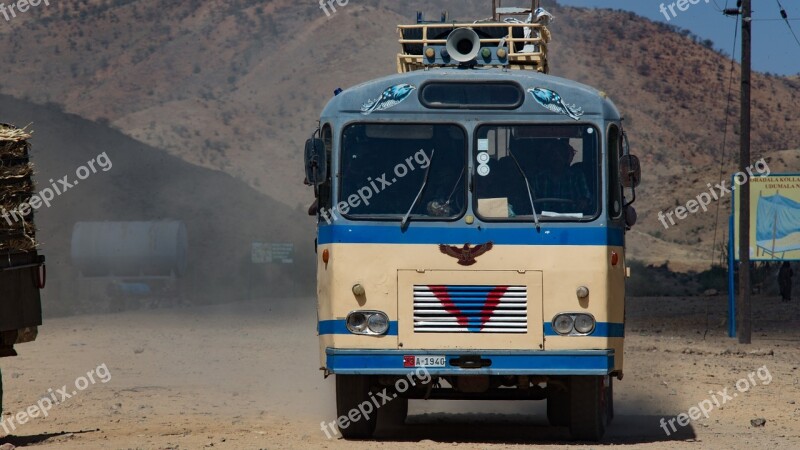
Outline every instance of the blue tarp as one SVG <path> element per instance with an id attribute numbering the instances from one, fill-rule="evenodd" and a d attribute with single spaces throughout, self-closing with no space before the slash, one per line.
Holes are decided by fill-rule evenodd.
<path id="1" fill-rule="evenodd" d="M 759 243 L 763 241 L 770 241 L 774 239 L 780 239 L 800 231 L 800 203 L 786 197 L 776 194 L 776 195 L 765 197 L 760 197 L 758 202 L 756 224 L 756 239 Z"/>

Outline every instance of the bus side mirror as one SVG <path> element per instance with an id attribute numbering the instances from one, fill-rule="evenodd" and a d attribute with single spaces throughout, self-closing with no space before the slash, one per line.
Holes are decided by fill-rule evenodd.
<path id="1" fill-rule="evenodd" d="M 630 201 L 624 203 L 623 208 L 627 210 L 629 206 L 633 204 L 636 200 L 636 195 L 635 188 L 638 187 L 641 181 L 641 171 L 639 159 L 635 156 L 628 154 L 624 154 L 619 161 L 619 172 L 620 184 L 625 188 L 630 188 L 631 190 L 632 197 Z"/>
<path id="2" fill-rule="evenodd" d="M 314 138 L 306 141 L 304 154 L 306 179 L 308 183 L 316 188 L 325 181 L 327 174 L 327 157 L 323 140 Z"/>
<path id="3" fill-rule="evenodd" d="M 632 189 L 638 187 L 641 181 L 641 171 L 639 159 L 633 155 L 625 155 L 620 158 L 619 165 L 619 172 L 620 181 L 623 187 Z"/>

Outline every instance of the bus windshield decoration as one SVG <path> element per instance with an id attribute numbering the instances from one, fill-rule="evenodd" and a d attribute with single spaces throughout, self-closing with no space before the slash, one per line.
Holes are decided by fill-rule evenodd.
<path id="1" fill-rule="evenodd" d="M 361 111 L 363 115 L 368 115 L 376 111 L 382 111 L 393 107 L 404 101 L 416 88 L 415 86 L 407 84 L 400 84 L 388 88 L 377 98 L 369 100 L 362 105 Z"/>
<path id="2" fill-rule="evenodd" d="M 554 91 L 544 88 L 537 87 L 528 90 L 539 104 L 550 111 L 560 114 L 567 115 L 575 120 L 579 120 L 584 115 L 582 108 L 572 105 L 567 104 L 559 94 Z"/>
<path id="3" fill-rule="evenodd" d="M 409 400 L 545 400 L 549 424 L 568 428 L 571 440 L 601 440 L 614 414 L 613 383 L 624 378 L 626 233 L 633 225 L 635 189 L 641 177 L 636 157 L 629 153 L 619 111 L 607 95 L 590 86 L 548 74 L 549 13 L 539 8 L 539 0 L 526 0 L 526 7 L 512 7 L 496 0 L 491 19 L 399 24 L 401 51 L 397 58 L 397 73 L 344 89 L 333 96 L 317 119 L 318 134 L 310 141 L 306 166 L 316 199 L 309 212 L 316 217 L 316 267 L 319 364 L 325 376 L 335 376 L 336 406 L 340 418 L 369 400 L 371 392 L 386 392 L 392 399 L 392 413 L 376 412 L 339 428 L 344 439 L 371 439 L 378 421 L 397 427 L 405 421 Z M 430 376 L 410 383 L 409 373 L 422 370 Z M 395 389 L 403 382 L 409 389 Z"/>

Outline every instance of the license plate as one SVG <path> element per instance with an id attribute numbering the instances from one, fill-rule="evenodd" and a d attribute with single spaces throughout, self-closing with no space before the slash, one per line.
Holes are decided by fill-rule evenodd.
<path id="1" fill-rule="evenodd" d="M 436 355 L 430 356 L 418 356 L 408 355 L 404 357 L 404 367 L 446 367 L 446 360 L 445 356 Z"/>

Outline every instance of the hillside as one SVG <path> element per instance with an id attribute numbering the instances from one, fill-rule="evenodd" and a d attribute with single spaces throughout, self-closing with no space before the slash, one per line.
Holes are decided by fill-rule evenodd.
<path id="1" fill-rule="evenodd" d="M 293 209 L 310 203 L 310 193 L 301 183 L 301 145 L 315 127 L 317 115 L 334 90 L 395 71 L 395 24 L 412 20 L 417 8 L 432 14 L 446 8 L 460 17 L 475 18 L 487 16 L 487 1 L 405 2 L 353 1 L 328 18 L 315 2 L 233 0 L 154 3 L 137 0 L 87 0 L 82 2 L 56 3 L 21 16 L 0 29 L 0 61 L 6 69 L 0 91 L 38 103 L 55 102 L 67 111 L 115 127 L 125 134 L 195 164 L 227 172 Z M 640 192 L 638 233 L 632 235 L 632 256 L 648 262 L 671 261 L 677 269 L 696 268 L 709 264 L 716 215 L 711 213 L 695 216 L 665 231 L 657 219 L 658 211 L 675 207 L 707 189 L 706 184 L 718 181 L 730 60 L 680 32 L 626 12 L 550 6 L 556 18 L 551 49 L 552 73 L 585 82 L 606 91 L 624 114 L 634 153 L 642 157 L 646 178 Z M 754 74 L 753 157 L 768 156 L 772 171 L 800 170 L 800 118 L 792 111 L 800 97 L 800 79 Z M 735 171 L 731 154 L 737 149 L 738 94 L 732 96 L 725 174 Z M 722 202 L 723 218 L 730 204 Z"/>
<path id="2" fill-rule="evenodd" d="M 119 132 L 51 107 L 39 106 L 0 95 L 0 116 L 3 120 L 23 125 L 33 122 L 32 155 L 39 190 L 49 186 L 48 180 L 58 180 L 67 175 L 70 182 L 77 180 L 75 170 L 104 151 L 111 163 L 107 171 L 101 170 L 55 197 L 49 207 L 43 207 L 35 214 L 41 251 L 47 257 L 48 285 L 42 296 L 46 312 L 54 314 L 101 308 L 106 305 L 85 304 L 77 271 L 70 263 L 70 247 L 73 225 L 78 221 L 143 221 L 171 219 L 184 221 L 187 227 L 189 264 L 187 273 L 181 282 L 186 298 L 205 303 L 234 301 L 248 298 L 248 282 L 255 286 L 254 296 L 288 295 L 308 277 L 312 264 L 313 246 L 307 236 L 310 232 L 294 225 L 300 213 L 254 190 L 241 181 L 221 172 L 198 167 L 128 137 Z M 251 266 L 250 243 L 254 241 L 297 243 L 295 266 Z"/>

